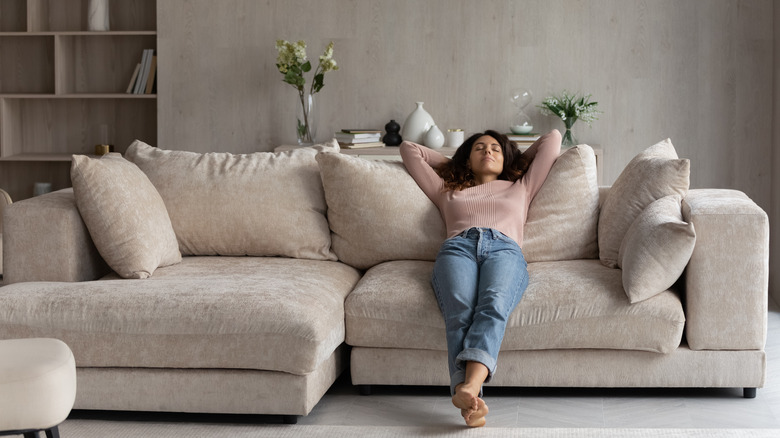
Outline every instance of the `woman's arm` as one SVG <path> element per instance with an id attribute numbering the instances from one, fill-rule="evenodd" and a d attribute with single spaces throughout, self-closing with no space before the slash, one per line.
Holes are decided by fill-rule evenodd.
<path id="1" fill-rule="evenodd" d="M 400 146 L 400 154 L 406 168 L 418 185 L 429 198 L 433 201 L 443 190 L 444 182 L 434 169 L 449 161 L 449 159 L 437 152 L 421 145 L 404 140 Z"/>
<path id="2" fill-rule="evenodd" d="M 528 192 L 528 201 L 532 200 L 543 184 L 552 166 L 560 153 L 562 136 L 559 131 L 554 129 L 540 138 L 535 142 L 522 154 L 532 162 L 523 178 L 526 180 L 526 185 Z"/>

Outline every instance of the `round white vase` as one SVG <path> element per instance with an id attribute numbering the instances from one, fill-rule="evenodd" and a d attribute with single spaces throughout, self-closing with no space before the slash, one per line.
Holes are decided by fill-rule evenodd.
<path id="1" fill-rule="evenodd" d="M 401 135 L 403 140 L 418 143 L 423 143 L 425 135 L 431 127 L 435 125 L 432 117 L 423 107 L 423 102 L 416 102 L 417 107 L 409 115 L 404 122 Z"/>
<path id="2" fill-rule="evenodd" d="M 425 135 L 424 144 L 428 147 L 433 149 L 437 149 L 441 148 L 444 144 L 445 139 L 443 134 L 439 128 L 434 124 L 427 132 Z"/>

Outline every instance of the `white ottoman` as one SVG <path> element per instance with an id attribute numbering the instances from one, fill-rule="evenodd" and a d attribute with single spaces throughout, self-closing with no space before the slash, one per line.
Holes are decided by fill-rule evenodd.
<path id="1" fill-rule="evenodd" d="M 30 339 L 0 340 L 0 435 L 24 434 L 25 438 L 38 437 L 38 432 L 45 431 L 48 438 L 59 436 L 58 427 L 68 416 L 74 404 L 76 392 L 76 375 L 75 362 L 72 352 L 66 344 L 56 339 L 35 338 Z"/>

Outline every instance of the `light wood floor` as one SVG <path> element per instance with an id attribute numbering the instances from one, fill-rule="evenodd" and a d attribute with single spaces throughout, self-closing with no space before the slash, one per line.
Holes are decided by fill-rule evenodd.
<path id="1" fill-rule="evenodd" d="M 497 427 L 587 427 L 626 428 L 780 428 L 780 308 L 772 302 L 768 320 L 767 363 L 766 387 L 758 390 L 756 399 L 743 399 L 741 389 L 676 389 L 672 390 L 650 389 L 593 390 L 589 389 L 515 389 L 485 388 L 485 399 L 490 409 L 488 424 Z M 348 376 L 343 376 L 308 416 L 299 418 L 299 424 L 327 425 L 414 426 L 445 425 L 460 424 L 459 412 L 451 405 L 447 388 L 425 388 L 379 387 L 370 396 L 362 396 L 350 385 Z"/>

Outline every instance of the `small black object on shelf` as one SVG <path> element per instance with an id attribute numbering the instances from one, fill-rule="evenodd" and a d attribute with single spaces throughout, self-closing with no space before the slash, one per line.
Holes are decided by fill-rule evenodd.
<path id="1" fill-rule="evenodd" d="M 402 138 L 399 132 L 401 128 L 399 124 L 394 120 L 389 121 L 385 126 L 386 135 L 382 138 L 386 146 L 398 146 L 402 142 Z"/>

